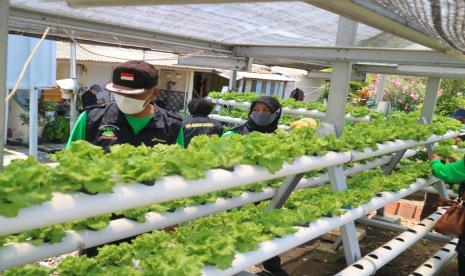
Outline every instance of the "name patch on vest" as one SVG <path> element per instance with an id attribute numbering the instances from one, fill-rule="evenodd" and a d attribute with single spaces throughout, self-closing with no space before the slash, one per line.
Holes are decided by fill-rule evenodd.
<path id="1" fill-rule="evenodd" d="M 214 127 L 214 124 L 212 123 L 192 123 L 190 124 L 186 124 L 184 127 L 187 129 L 193 128 L 206 127 Z"/>
<path id="2" fill-rule="evenodd" d="M 120 129 L 117 126 L 113 125 L 104 125 L 99 127 L 99 131 L 102 133 L 98 136 L 99 139 L 106 140 L 112 140 L 114 141 L 118 139 L 118 138 L 115 133 L 115 132 Z"/>
<path id="3" fill-rule="evenodd" d="M 167 144 L 167 141 L 166 140 L 155 137 L 150 140 L 153 142 Z"/>

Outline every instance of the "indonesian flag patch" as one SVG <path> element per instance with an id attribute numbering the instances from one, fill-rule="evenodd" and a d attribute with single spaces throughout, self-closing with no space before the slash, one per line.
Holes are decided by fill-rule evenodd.
<path id="1" fill-rule="evenodd" d="M 126 73 L 121 73 L 120 77 L 122 81 L 123 80 L 130 81 L 134 81 L 134 74 Z"/>

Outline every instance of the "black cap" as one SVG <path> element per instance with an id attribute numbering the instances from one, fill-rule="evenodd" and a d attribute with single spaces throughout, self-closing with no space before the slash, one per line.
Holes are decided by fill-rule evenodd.
<path id="1" fill-rule="evenodd" d="M 120 65 L 114 69 L 112 78 L 112 82 L 106 85 L 105 89 L 109 91 L 124 94 L 134 95 L 143 93 L 143 92 L 152 88 L 157 85 L 158 77 L 158 72 L 154 66 L 144 61 L 129 61 Z"/>

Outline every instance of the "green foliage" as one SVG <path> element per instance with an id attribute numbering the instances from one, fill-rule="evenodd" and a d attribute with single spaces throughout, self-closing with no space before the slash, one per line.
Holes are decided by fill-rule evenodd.
<path id="1" fill-rule="evenodd" d="M 316 110 L 322 112 L 326 112 L 326 105 L 320 102 L 311 102 L 297 101 L 292 98 L 283 99 L 278 96 L 274 97 L 279 100 L 282 106 L 294 109 L 302 108 L 308 110 Z M 248 93 L 229 92 L 227 93 L 213 92 L 209 92 L 209 97 L 216 99 L 230 100 L 234 100 L 238 102 L 253 102 L 260 96 L 255 93 L 248 92 Z M 363 117 L 368 115 L 378 119 L 383 114 L 375 110 L 368 109 L 367 107 L 356 107 L 348 103 L 347 108 L 349 113 L 354 117 Z M 234 109 L 231 111 L 221 111 L 224 112 L 219 114 L 232 117 L 245 119 L 248 115 L 237 110 L 241 109 Z M 355 88 L 361 86 L 355 82 L 352 82 Z"/>
<path id="2" fill-rule="evenodd" d="M 29 114 L 27 113 L 21 113 L 18 117 L 20 120 L 22 125 L 29 125 Z M 44 127 L 49 121 L 49 119 L 44 116 L 40 115 L 39 114 L 38 121 L 38 126 L 40 127 Z"/>
<path id="3" fill-rule="evenodd" d="M 204 177 L 206 171 L 216 168 L 230 168 L 238 164 L 261 165 L 273 173 L 279 171 L 285 163 L 292 163 L 295 159 L 304 155 L 315 156 L 323 156 L 329 151 L 342 152 L 350 150 L 364 151 L 366 148 L 377 149 L 377 144 L 398 139 L 405 140 L 411 139 L 417 141 L 424 140 L 433 134 L 442 135 L 449 130 L 456 130 L 461 128 L 460 122 L 444 117 L 435 117 L 431 125 L 418 125 L 418 114 L 395 113 L 386 118 L 378 119 L 371 122 L 362 122 L 346 128 L 342 136 L 338 139 L 334 136 L 318 137 L 313 128 L 302 128 L 287 132 L 281 131 L 271 134 L 254 132 L 246 136 L 232 135 L 224 138 L 203 136 L 195 137 L 187 150 L 175 145 L 158 145 L 154 147 L 122 145 L 112 146 L 110 154 L 105 154 L 101 148 L 82 141 L 74 142 L 69 149 L 56 153 L 52 158 L 60 163 L 53 171 L 31 159 L 14 162 L 0 174 L 0 214 L 9 217 L 16 216 L 20 209 L 50 200 L 52 191 L 70 192 L 79 191 L 93 194 L 111 192 L 118 181 L 129 183 L 134 182 L 152 182 L 161 177 L 171 175 L 180 175 L 187 179 L 199 179 Z"/>
<path id="4" fill-rule="evenodd" d="M 465 108 L 465 80 L 449 79 L 445 79 L 441 81 L 441 86 L 442 92 L 438 98 L 436 106 L 435 113 L 436 114 L 444 116 L 448 116 L 452 115 L 455 110 L 459 108 Z"/>
<path id="5" fill-rule="evenodd" d="M 2 275 L 6 276 L 46 276 L 50 275 L 51 271 L 52 270 L 36 265 L 29 264 L 24 266 L 14 268 L 7 271 Z"/>
<path id="6" fill-rule="evenodd" d="M 426 78 L 406 77 L 392 76 L 388 80 L 384 94 L 384 99 L 390 102 L 391 107 L 394 111 L 398 111 L 411 112 L 416 110 L 418 105 L 421 104 L 426 90 Z"/>
<path id="7" fill-rule="evenodd" d="M 37 162 L 30 158 L 23 160 L 15 160 L 9 165 L 5 169 L 0 175 L 0 215 L 7 217 L 13 217 L 17 215 L 20 209 L 41 203 L 50 200 L 52 196 L 51 172 L 48 167 Z"/>
<path id="8" fill-rule="evenodd" d="M 42 136 L 43 141 L 48 142 L 57 142 L 62 143 L 67 141 L 70 134 L 70 119 L 63 116 L 56 116 L 55 119 L 45 124 Z"/>
<path id="9" fill-rule="evenodd" d="M 99 275 L 111 273 L 117 275 L 141 275 L 200 275 L 202 266 L 212 265 L 220 269 L 226 269 L 230 267 L 237 252 L 246 252 L 257 249 L 260 243 L 278 237 L 282 237 L 296 232 L 296 225 L 306 224 L 324 216 L 337 216 L 345 213 L 347 208 L 355 208 L 362 204 L 368 203 L 378 193 L 384 191 L 398 191 L 407 187 L 418 178 L 431 174 L 428 162 L 406 164 L 399 170 L 385 177 L 381 169 L 377 169 L 360 173 L 347 180 L 348 189 L 335 194 L 329 186 L 300 190 L 293 193 L 283 207 L 269 212 L 263 212 L 269 202 L 263 202 L 257 205 L 251 204 L 229 211 L 216 214 L 185 223 L 169 234 L 161 230 L 137 236 L 131 244 L 125 243 L 118 245 L 106 245 L 99 249 L 99 255 L 92 259 L 85 257 L 67 257 L 59 265 L 57 271 L 60 275 Z M 23 271 L 25 267 L 6 272 Z"/>
<path id="10" fill-rule="evenodd" d="M 40 109 L 39 112 L 54 112 L 56 108 L 57 103 L 53 101 L 49 100 L 42 100 L 39 105 Z"/>

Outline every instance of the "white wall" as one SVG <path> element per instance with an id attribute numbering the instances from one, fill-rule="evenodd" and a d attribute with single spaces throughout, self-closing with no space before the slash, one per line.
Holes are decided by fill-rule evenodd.
<path id="1" fill-rule="evenodd" d="M 292 76 L 298 81 L 294 82 L 288 82 L 285 92 L 285 98 L 289 97 L 291 92 L 296 88 L 300 88 L 305 94 L 305 101 L 317 101 L 320 97 L 320 93 L 318 92 L 311 92 L 313 91 L 315 87 L 319 87 L 325 83 L 324 79 L 310 78 L 306 76 Z"/>
<path id="2" fill-rule="evenodd" d="M 112 72 L 115 66 L 111 64 L 103 64 L 87 63 L 77 62 L 78 66 L 77 75 L 78 79 L 78 83 L 82 83 L 84 85 L 88 88 L 94 84 L 98 84 L 104 87 L 104 85 L 110 82 L 112 77 Z M 57 79 L 70 78 L 69 67 L 70 66 L 68 61 L 60 61 L 57 65 Z"/>
<path id="3" fill-rule="evenodd" d="M 161 69 L 159 73 L 158 87 L 161 89 L 167 90 L 168 88 L 168 81 L 171 81 L 177 83 L 173 85 L 172 85 L 170 90 L 185 92 L 187 87 L 186 85 L 187 71 L 183 70 L 175 70 Z"/>

